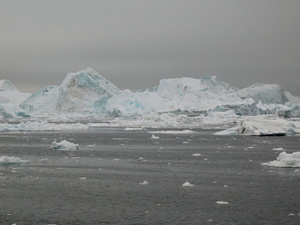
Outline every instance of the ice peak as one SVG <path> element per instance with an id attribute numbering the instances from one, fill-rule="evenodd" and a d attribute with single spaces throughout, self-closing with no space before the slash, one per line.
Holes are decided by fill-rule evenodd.
<path id="1" fill-rule="evenodd" d="M 0 91 L 19 91 L 15 85 L 12 85 L 14 84 L 9 81 L 10 80 L 2 79 L 4 80 L 0 80 Z"/>
<path id="2" fill-rule="evenodd" d="M 91 68 L 89 66 L 86 70 L 81 70 L 75 73 L 71 73 L 67 74 L 67 75 L 61 86 L 61 87 L 66 88 L 76 88 L 89 89 L 93 89 L 97 92 L 101 92 L 101 95 L 104 89 L 108 94 L 112 96 L 120 93 L 122 91 L 114 85 L 103 77 L 97 72 Z"/>

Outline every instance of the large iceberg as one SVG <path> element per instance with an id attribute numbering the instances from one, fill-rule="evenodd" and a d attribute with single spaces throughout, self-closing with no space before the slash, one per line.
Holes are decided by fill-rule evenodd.
<path id="1" fill-rule="evenodd" d="M 183 115 L 190 117 L 217 118 L 237 118 L 247 116 L 274 115 L 286 118 L 300 117 L 300 104 L 297 102 L 298 98 L 293 96 L 289 93 L 283 91 L 279 85 L 267 84 L 255 84 L 240 90 L 224 82 L 218 81 L 215 76 L 208 76 L 201 79 L 187 78 L 161 79 L 158 86 L 134 92 L 129 90 L 121 90 L 96 72 L 90 68 L 74 73 L 69 73 L 60 86 L 51 86 L 45 87 L 27 98 L 20 105 L 24 112 L 32 117 L 37 117 L 46 116 L 56 118 L 60 116 L 89 116 L 92 118 L 139 118 L 143 120 L 151 118 L 154 121 L 160 121 L 163 114 Z M 3 92 L 12 91 L 17 92 L 16 88 L 8 82 L 3 82 L 2 86 Z M 6 102 L 11 104 L 11 100 Z M 18 103 L 14 103 L 18 107 Z"/>

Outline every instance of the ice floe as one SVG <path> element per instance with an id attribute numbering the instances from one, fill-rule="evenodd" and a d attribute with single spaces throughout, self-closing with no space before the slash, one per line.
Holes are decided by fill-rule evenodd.
<path id="1" fill-rule="evenodd" d="M 216 204 L 221 205 L 228 205 L 230 203 L 226 201 L 217 201 Z"/>
<path id="2" fill-rule="evenodd" d="M 192 187 L 196 185 L 189 183 L 191 182 L 186 182 L 182 184 L 182 187 Z"/>
<path id="3" fill-rule="evenodd" d="M 80 123 L 51 123 L 39 121 L 35 121 L 31 122 L 32 121 L 26 121 L 28 122 L 14 123 L 0 123 L 0 131 L 15 131 L 13 132 L 20 131 L 50 131 L 61 130 L 80 129 L 88 129 L 88 126 L 84 124 Z"/>
<path id="4" fill-rule="evenodd" d="M 50 148 L 56 150 L 75 150 L 79 149 L 79 145 L 77 144 L 72 143 L 65 140 L 64 140 L 60 142 L 53 142 Z"/>
<path id="5" fill-rule="evenodd" d="M 195 131 L 189 130 L 180 130 L 182 131 L 178 130 L 162 130 L 160 131 L 151 131 L 148 133 L 157 134 L 188 134 L 195 133 Z"/>
<path id="6" fill-rule="evenodd" d="M 0 159 L 0 165 L 18 164 L 26 164 L 30 162 L 27 160 L 23 160 L 17 157 L 3 156 L 1 156 Z"/>
<path id="7" fill-rule="evenodd" d="M 149 185 L 149 182 L 148 181 L 144 181 L 138 184 L 142 185 Z"/>
<path id="8" fill-rule="evenodd" d="M 250 118 L 246 118 L 239 121 L 237 126 L 218 132 L 215 133 L 215 135 L 244 135 L 265 136 L 283 136 L 283 135 L 299 133 L 300 126 L 299 122 L 295 122 L 279 118 L 258 118 L 252 117 Z"/>
<path id="9" fill-rule="evenodd" d="M 281 152 L 277 158 L 277 160 L 272 161 L 262 164 L 264 165 L 272 167 L 300 167 L 300 152 L 296 152 L 292 153 Z"/>

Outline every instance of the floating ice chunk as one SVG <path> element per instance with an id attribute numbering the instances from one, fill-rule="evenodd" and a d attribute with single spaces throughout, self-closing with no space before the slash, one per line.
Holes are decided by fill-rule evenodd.
<path id="1" fill-rule="evenodd" d="M 200 153 L 196 153 L 196 154 L 191 155 L 196 157 L 197 156 L 201 156 L 201 154 Z"/>
<path id="2" fill-rule="evenodd" d="M 60 123 L 61 124 L 44 122 L 35 121 L 33 122 L 29 121 L 27 122 L 22 122 L 17 124 L 1 123 L 0 126 L 0 131 L 45 131 L 60 130 L 79 129 L 88 129 L 88 126 L 84 124 L 78 123 L 73 123 L 75 124 L 69 123 L 68 124 Z"/>
<path id="3" fill-rule="evenodd" d="M 241 120 L 238 125 L 232 128 L 230 128 L 226 130 L 214 133 L 216 134 L 214 135 L 246 135 L 267 136 L 282 136 L 284 135 L 298 133 L 299 131 L 299 125 L 291 121 L 290 121 L 283 119 L 275 118 L 277 119 L 259 118 L 246 118 L 248 119 Z"/>
<path id="4" fill-rule="evenodd" d="M 300 152 L 296 152 L 289 154 L 285 152 L 281 152 L 277 158 L 277 160 L 268 162 L 269 163 L 262 163 L 262 165 L 264 165 L 272 167 L 300 167 Z"/>
<path id="5" fill-rule="evenodd" d="M 86 177 L 82 177 L 79 179 L 83 180 L 86 180 Z"/>
<path id="6" fill-rule="evenodd" d="M 79 149 L 79 148 L 78 144 L 76 144 L 69 142 L 65 140 L 62 141 L 58 143 L 57 142 L 53 142 L 50 148 L 56 150 L 75 150 Z"/>
<path id="7" fill-rule="evenodd" d="M 160 137 L 156 136 L 153 134 L 152 133 L 151 139 L 160 139 Z"/>
<path id="8" fill-rule="evenodd" d="M 148 181 L 144 181 L 138 184 L 142 185 L 149 185 L 149 182 Z"/>
<path id="9" fill-rule="evenodd" d="M 171 130 L 167 131 L 152 131 L 148 133 L 157 134 L 186 134 L 195 133 L 195 131 L 189 130 L 184 130 L 178 131 L 174 130 Z"/>
<path id="10" fill-rule="evenodd" d="M 17 164 L 26 164 L 30 162 L 27 160 L 23 160 L 17 157 L 1 156 L 0 159 L 0 164 L 2 165 Z"/>
<path id="11" fill-rule="evenodd" d="M 216 204 L 223 205 L 228 205 L 230 203 L 226 201 L 217 201 Z"/>
<path id="12" fill-rule="evenodd" d="M 277 148 L 273 148 L 274 151 L 283 151 L 286 150 L 281 147 L 279 147 Z"/>
<path id="13" fill-rule="evenodd" d="M 123 129 L 126 131 L 140 131 L 144 130 L 144 127 L 137 128 L 139 127 L 135 128 L 131 128 L 130 127 Z"/>
<path id="14" fill-rule="evenodd" d="M 182 187 L 192 187 L 196 185 L 194 185 L 189 182 L 186 182 L 182 184 Z"/>

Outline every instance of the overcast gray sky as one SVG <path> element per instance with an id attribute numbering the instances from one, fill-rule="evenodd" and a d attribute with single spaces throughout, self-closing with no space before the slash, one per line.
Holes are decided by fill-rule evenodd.
<path id="1" fill-rule="evenodd" d="M 128 88 L 134 90 L 157 85 L 162 78 L 185 77 L 201 78 L 208 75 L 216 75 L 218 79 L 241 89 L 254 83 L 276 83 L 291 93 L 300 97 L 300 0 L 148 0 L 0 0 L 0 79 L 9 79 L 22 91 L 34 92 L 45 86 L 61 84 L 67 73 L 90 67 L 122 89 Z"/>

